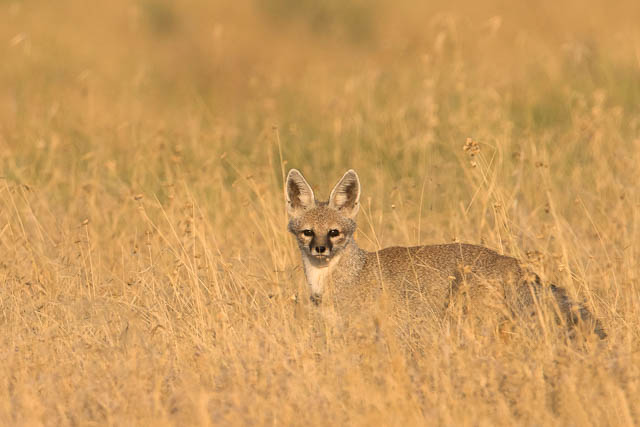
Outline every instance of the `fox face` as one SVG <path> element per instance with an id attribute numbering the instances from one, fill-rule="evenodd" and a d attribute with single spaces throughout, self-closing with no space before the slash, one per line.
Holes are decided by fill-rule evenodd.
<path id="1" fill-rule="evenodd" d="M 304 212 L 299 218 L 291 218 L 289 224 L 289 230 L 296 238 L 300 249 L 316 267 L 326 266 L 333 257 L 339 254 L 342 249 L 352 237 L 356 227 L 355 221 L 341 215 L 333 209 L 325 205 L 321 205 Z"/>
<path id="2" fill-rule="evenodd" d="M 353 237 L 356 227 L 355 220 L 359 207 L 360 184 L 356 173 L 352 170 L 347 172 L 334 188 L 328 202 L 317 202 L 311 188 L 299 171 L 292 169 L 289 173 L 286 184 L 286 194 L 289 219 L 289 230 L 296 238 L 301 251 L 312 265 L 320 268 L 328 266 L 331 260 L 335 258 Z"/>

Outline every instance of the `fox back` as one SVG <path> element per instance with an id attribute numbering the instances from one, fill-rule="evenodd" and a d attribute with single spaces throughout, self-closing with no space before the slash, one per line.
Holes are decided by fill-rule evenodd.
<path id="1" fill-rule="evenodd" d="M 584 324 L 602 338 L 606 336 L 601 326 L 584 307 L 571 301 L 564 290 L 552 285 L 546 287 L 542 285 L 538 276 L 524 268 L 517 259 L 503 255 L 483 246 L 457 243 L 410 247 L 391 247 L 370 253 L 359 248 L 354 238 L 361 189 L 359 178 L 354 170 L 347 171 L 333 189 L 327 202 L 316 201 L 312 188 L 298 170 L 292 169 L 288 174 L 285 193 L 289 220 L 288 229 L 295 237 L 302 255 L 303 266 L 313 302 L 319 304 L 328 292 L 336 306 L 343 314 L 359 310 L 365 303 L 374 301 L 384 294 L 400 307 L 416 315 L 430 314 L 436 318 L 443 315 L 452 303 L 461 297 L 474 301 L 483 300 L 493 307 L 499 301 L 505 312 L 518 317 L 533 315 L 536 309 L 536 300 L 543 297 L 544 291 L 548 290 L 561 314 L 570 325 Z"/>

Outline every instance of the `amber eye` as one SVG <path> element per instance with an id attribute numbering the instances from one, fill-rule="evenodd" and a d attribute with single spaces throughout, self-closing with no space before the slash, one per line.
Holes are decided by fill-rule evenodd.
<path id="1" fill-rule="evenodd" d="M 302 234 L 305 236 L 310 237 L 314 235 L 313 231 L 309 229 L 306 229 L 302 231 Z"/>
<path id="2" fill-rule="evenodd" d="M 331 229 L 330 231 L 329 229 L 328 236 L 331 237 L 337 237 L 340 233 L 340 231 L 336 229 Z"/>

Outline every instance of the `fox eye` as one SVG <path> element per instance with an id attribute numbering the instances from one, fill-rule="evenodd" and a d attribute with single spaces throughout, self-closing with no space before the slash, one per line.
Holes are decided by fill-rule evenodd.
<path id="1" fill-rule="evenodd" d="M 310 237 L 314 235 L 313 231 L 309 229 L 306 229 L 302 231 L 302 234 L 305 236 Z"/>
<path id="2" fill-rule="evenodd" d="M 330 231 L 329 229 L 328 236 L 331 237 L 337 237 L 340 233 L 340 231 L 336 229 L 331 229 Z"/>

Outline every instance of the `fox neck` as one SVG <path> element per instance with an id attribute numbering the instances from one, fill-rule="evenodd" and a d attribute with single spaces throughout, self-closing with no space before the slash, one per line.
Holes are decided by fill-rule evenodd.
<path id="1" fill-rule="evenodd" d="M 318 267 L 313 264 L 307 255 L 303 255 L 303 263 L 307 282 L 310 288 L 312 298 L 316 298 L 321 297 L 331 281 L 336 285 L 349 285 L 355 282 L 364 263 L 363 251 L 359 248 L 353 239 L 344 248 L 329 261 L 327 267 Z"/>
<path id="2" fill-rule="evenodd" d="M 320 267 L 314 266 L 308 257 L 303 257 L 303 261 L 306 279 L 310 289 L 312 297 L 315 298 L 320 297 L 323 293 L 327 285 L 338 265 L 339 265 L 342 254 L 340 254 L 333 257 L 326 267 Z"/>

